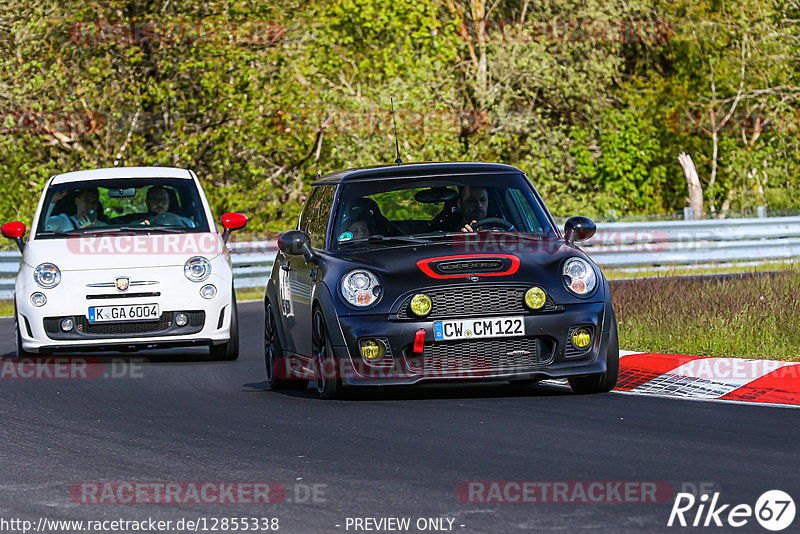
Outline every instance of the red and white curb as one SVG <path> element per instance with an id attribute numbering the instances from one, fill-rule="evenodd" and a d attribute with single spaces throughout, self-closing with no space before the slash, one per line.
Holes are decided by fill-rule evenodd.
<path id="1" fill-rule="evenodd" d="M 800 363 L 771 360 L 755 360 L 735 358 L 700 357 L 696 356 L 620 351 L 620 376 L 615 390 L 637 394 L 779 405 L 800 406 Z"/>

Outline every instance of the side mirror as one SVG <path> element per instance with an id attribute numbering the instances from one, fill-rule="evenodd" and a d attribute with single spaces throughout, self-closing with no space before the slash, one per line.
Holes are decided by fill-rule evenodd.
<path id="1" fill-rule="evenodd" d="M 308 262 L 315 256 L 311 248 L 311 241 L 308 234 L 300 230 L 291 230 L 281 235 L 278 240 L 278 249 L 288 255 L 303 255 Z"/>
<path id="2" fill-rule="evenodd" d="M 10 239 L 14 239 L 21 253 L 24 249 L 24 243 L 22 240 L 26 231 L 26 227 L 24 223 L 17 221 L 3 224 L 0 230 L 3 236 Z"/>
<path id="3" fill-rule="evenodd" d="M 579 242 L 588 240 L 596 234 L 596 224 L 589 218 L 581 216 L 575 216 L 566 221 L 564 228 L 565 243 L 572 244 L 577 241 Z"/>
<path id="4" fill-rule="evenodd" d="M 233 231 L 245 228 L 248 222 L 248 218 L 243 214 L 232 212 L 234 213 L 224 213 L 221 218 L 221 223 L 224 229 L 222 236 L 223 241 L 227 243 L 229 236 Z"/>

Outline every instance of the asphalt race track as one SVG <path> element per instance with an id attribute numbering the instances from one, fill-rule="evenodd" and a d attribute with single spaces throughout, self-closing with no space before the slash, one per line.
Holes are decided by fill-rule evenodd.
<path id="1" fill-rule="evenodd" d="M 410 532 L 415 532 L 418 519 L 451 518 L 453 532 L 596 532 L 629 533 L 701 531 L 767 532 L 752 517 L 744 528 L 667 528 L 674 492 L 657 502 L 595 503 L 586 502 L 502 503 L 462 502 L 456 488 L 470 481 L 523 481 L 544 483 L 542 487 L 561 482 L 651 482 L 680 491 L 681 486 L 714 488 L 721 504 L 754 504 L 766 490 L 782 489 L 800 505 L 800 411 L 788 409 L 617 394 L 578 396 L 559 386 L 445 385 L 367 392 L 354 399 L 328 402 L 318 400 L 313 392 L 271 392 L 265 384 L 262 347 L 263 310 L 259 302 L 240 304 L 242 354 L 237 362 L 211 362 L 202 351 L 169 351 L 106 355 L 112 362 L 96 365 L 108 376 L 89 379 L 33 379 L 4 377 L 0 382 L 0 517 L 25 519 L 122 520 L 251 517 L 279 519 L 280 533 L 356 532 L 354 518 L 410 518 Z M 279 504 L 86 504 L 71 496 L 70 489 L 89 482 L 275 482 L 286 487 L 287 499 Z M 0 356 L 14 357 L 13 319 L 0 319 Z M 800 518 L 786 532 L 800 530 Z"/>

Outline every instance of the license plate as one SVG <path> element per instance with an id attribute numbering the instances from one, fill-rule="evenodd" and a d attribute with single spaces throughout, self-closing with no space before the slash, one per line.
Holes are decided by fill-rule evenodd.
<path id="1" fill-rule="evenodd" d="M 108 322 L 159 320 L 160 316 L 159 304 L 141 304 L 139 305 L 101 306 L 89 307 L 88 312 L 88 321 L 91 323 Z"/>
<path id="2" fill-rule="evenodd" d="M 485 338 L 524 336 L 525 332 L 524 316 L 508 316 L 503 317 L 437 321 L 434 322 L 434 340 L 451 340 Z"/>

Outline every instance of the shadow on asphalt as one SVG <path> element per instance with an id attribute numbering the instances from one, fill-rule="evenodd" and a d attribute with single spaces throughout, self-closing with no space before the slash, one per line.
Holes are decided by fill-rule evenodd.
<path id="1" fill-rule="evenodd" d="M 101 364 L 107 362 L 164 363 L 186 363 L 199 362 L 232 363 L 212 359 L 207 349 L 203 348 L 183 350 L 177 351 L 167 349 L 146 351 L 130 352 L 121 351 L 113 352 L 97 352 L 75 353 L 62 352 L 50 354 L 34 355 L 27 357 L 34 361 L 51 358 L 78 360 L 85 360 L 92 364 Z M 16 352 L 12 350 L 0 356 L 3 359 L 16 358 Z"/>
<path id="2" fill-rule="evenodd" d="M 347 402 L 424 400 L 441 399 L 457 399 L 531 397 L 553 397 L 573 394 L 569 387 L 552 384 L 510 384 L 501 382 L 489 384 L 431 384 L 412 386 L 402 386 L 345 388 L 343 396 L 339 401 Z M 336 401 L 323 401 L 319 399 L 311 381 L 311 387 L 304 390 L 285 390 L 271 391 L 266 381 L 242 384 L 252 392 L 262 392 L 266 394 L 308 399 L 320 402 L 338 402 Z"/>

